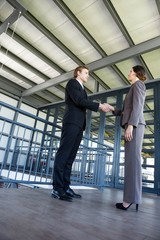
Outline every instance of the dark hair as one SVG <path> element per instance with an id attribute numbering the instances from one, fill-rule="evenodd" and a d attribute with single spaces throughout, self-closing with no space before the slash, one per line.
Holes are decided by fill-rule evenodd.
<path id="1" fill-rule="evenodd" d="M 90 69 L 86 66 L 80 66 L 78 67 L 74 70 L 74 78 L 78 77 L 77 76 L 77 72 L 80 71 L 81 73 L 82 69 L 87 69 L 88 70 Z"/>
<path id="2" fill-rule="evenodd" d="M 137 74 L 135 75 L 140 79 L 138 80 L 145 81 L 146 80 L 145 71 L 144 67 L 139 65 L 137 65 L 133 67 L 133 71 Z"/>

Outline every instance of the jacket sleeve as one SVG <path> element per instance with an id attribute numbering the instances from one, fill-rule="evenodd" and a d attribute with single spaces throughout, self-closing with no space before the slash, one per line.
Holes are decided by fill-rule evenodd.
<path id="1" fill-rule="evenodd" d="M 80 90 L 81 87 L 77 81 L 78 80 L 72 79 L 67 83 L 66 90 L 68 93 L 70 97 L 76 106 L 81 107 L 85 107 L 83 108 L 90 109 L 92 111 L 98 111 L 99 107 L 99 103 L 95 102 L 94 102 L 90 100 L 86 97 L 86 99 Z M 83 89 L 82 90 L 83 92 Z"/>
<path id="2" fill-rule="evenodd" d="M 132 126 L 137 127 L 139 122 L 139 116 L 143 114 L 143 109 L 145 97 L 145 90 L 146 90 L 145 86 L 143 82 L 139 80 L 139 81 L 136 82 L 133 87 L 133 97 L 132 102 L 133 100 L 132 109 L 128 122 L 128 125 L 134 125 Z"/>
<path id="3" fill-rule="evenodd" d="M 121 116 L 123 114 L 122 110 L 116 109 L 113 111 L 112 112 L 114 116 Z"/>

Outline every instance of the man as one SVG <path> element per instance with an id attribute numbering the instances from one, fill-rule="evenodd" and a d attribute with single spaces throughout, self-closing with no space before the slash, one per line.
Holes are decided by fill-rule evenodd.
<path id="1" fill-rule="evenodd" d="M 80 66 L 75 69 L 74 74 L 74 79 L 69 80 L 66 86 L 65 95 L 65 102 L 66 106 L 63 120 L 62 133 L 60 142 L 60 146 L 58 150 L 55 158 L 53 176 L 53 190 L 51 193 L 52 196 L 61 200 L 72 201 L 72 198 L 81 198 L 81 195 L 75 193 L 70 187 L 70 179 L 72 167 L 75 158 L 81 141 L 83 136 L 83 131 L 85 130 L 86 122 L 86 108 L 92 111 L 96 111 L 101 110 L 105 112 L 112 111 L 115 109 L 107 103 L 101 104 L 89 100 L 82 84 L 87 82 L 89 75 L 89 69 L 85 66 Z"/>

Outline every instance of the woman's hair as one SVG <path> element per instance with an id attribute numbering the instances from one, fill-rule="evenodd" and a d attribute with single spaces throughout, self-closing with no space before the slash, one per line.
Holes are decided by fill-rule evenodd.
<path id="1" fill-rule="evenodd" d="M 87 69 L 88 70 L 90 69 L 86 66 L 80 66 L 78 67 L 74 70 L 74 78 L 78 77 L 77 76 L 77 72 L 80 71 L 81 73 L 82 69 Z"/>
<path id="2" fill-rule="evenodd" d="M 133 71 L 137 74 L 135 75 L 140 79 L 138 80 L 145 81 L 146 80 L 145 71 L 144 67 L 139 65 L 137 65 L 133 67 Z"/>

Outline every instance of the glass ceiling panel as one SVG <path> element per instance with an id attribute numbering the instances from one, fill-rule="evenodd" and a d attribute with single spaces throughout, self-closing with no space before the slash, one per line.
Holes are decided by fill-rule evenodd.
<path id="1" fill-rule="evenodd" d="M 160 78 L 160 49 L 156 49 L 158 50 L 155 50 L 151 52 L 143 54 L 142 56 L 154 78 L 154 79 L 159 78 Z M 156 67 L 159 66 L 158 68 Z"/>
<path id="2" fill-rule="evenodd" d="M 52 78 L 58 76 L 59 74 L 57 71 L 52 68 L 47 64 L 31 52 L 26 49 L 16 41 L 12 38 L 11 38 L 5 34 L 2 34 L 0 37 L 0 41 L 4 48 L 6 48 L 6 55 L 8 50 L 14 54 L 15 56 L 19 57 L 19 61 L 21 59 L 36 69 L 40 71 L 47 76 L 49 77 L 47 78 Z M 1 58 L 0 61 L 2 61 Z"/>
<path id="3" fill-rule="evenodd" d="M 117 63 L 116 65 L 123 74 L 125 77 L 126 75 L 126 80 L 128 77 L 129 71 L 130 71 L 132 67 L 138 64 L 137 59 L 136 61 L 133 57 L 132 59 L 128 59 L 124 61 Z"/>
<path id="4" fill-rule="evenodd" d="M 101 56 L 92 46 L 88 41 L 72 23 L 69 20 L 53 31 L 52 32 L 55 36 L 59 38 L 67 48 L 68 48 L 82 61 L 86 64 L 99 59 L 101 58 Z"/>
<path id="5" fill-rule="evenodd" d="M 47 13 L 42 9 L 44 9 L 43 5 L 39 4 L 39 1 L 35 1 L 35 3 L 31 4 L 27 5 L 27 9 L 35 15 L 39 22 L 40 22 L 54 35 L 63 42 L 64 45 L 68 48 L 82 61 L 86 64 L 98 59 L 101 57 L 88 41 L 81 33 L 59 9 L 53 2 L 54 1 L 46 1 L 47 7 L 50 5 L 50 9 Z M 51 17 L 46 19 L 46 15 Z M 59 24 L 59 21 L 61 21 L 61 24 Z M 35 14 L 35 10 L 36 8 L 36 12 Z M 39 12 L 39 14 L 36 13 Z"/>
<path id="6" fill-rule="evenodd" d="M 58 64 L 62 69 L 65 61 L 73 65 L 74 62 L 60 49 L 50 40 L 46 37 L 35 27 L 27 20 L 23 17 L 21 17 L 16 28 L 16 33 L 23 38 L 30 44 L 54 62 Z M 14 23 L 12 27 L 13 29 L 14 27 Z M 24 30 L 25 28 L 25 32 Z"/>
<path id="7" fill-rule="evenodd" d="M 126 28 L 134 42 L 136 44 L 140 43 L 153 38 L 160 35 L 160 19 L 158 10 L 156 5 L 156 1 L 140 0 L 142 1 L 136 0 L 128 0 L 126 5 L 126 0 L 116 1 L 118 0 L 112 0 L 112 4 L 113 4 L 121 19 Z"/>
<path id="8" fill-rule="evenodd" d="M 49 65 L 42 60 L 33 52 L 29 48 L 25 47 L 25 41 L 45 56 L 55 63 L 66 72 L 70 71 L 77 67 L 76 60 L 72 60 L 69 52 L 86 64 L 102 59 L 102 57 L 98 52 L 55 3 L 53 0 L 17 0 L 29 11 L 17 21 L 11 26 L 12 31 L 16 27 L 17 40 L 19 35 L 22 39 L 19 41 L 10 39 L 11 31 L 6 35 L 3 33 L 0 37 L 0 45 L 2 45 L 0 57 L 0 62 L 10 68 L 17 72 L 17 79 L 14 73 L 11 81 L 15 80 L 15 83 L 24 84 L 23 79 L 18 79 L 18 73 L 37 84 L 43 83 L 46 78 L 53 78 L 61 74 Z M 94 39 L 107 55 L 111 55 L 127 48 L 131 45 L 121 31 L 120 27 L 112 16 L 104 3 L 106 0 L 63 0 L 61 2 L 67 5 L 70 10 Z M 128 0 L 126 4 L 126 0 L 112 0 L 107 2 L 114 6 L 113 11 L 115 10 L 122 21 L 131 38 L 135 44 L 142 43 L 147 40 L 160 35 L 160 17 L 156 3 L 156 1 L 148 0 Z M 120 88 L 127 85 L 127 77 L 130 70 L 134 65 L 140 64 L 147 68 L 151 74 L 150 78 L 147 75 L 147 79 L 154 78 L 160 78 L 160 73 L 159 69 L 160 63 L 160 48 L 151 52 L 146 53 L 141 56 L 136 56 L 121 62 L 115 64 L 119 71 L 119 75 L 110 64 L 105 67 L 94 72 L 102 81 L 112 89 Z M 0 0 L 0 19 L 3 23 L 13 11 L 13 7 L 6 1 Z M 93 93 L 97 87 L 96 80 L 90 77 L 85 87 Z M 50 91 L 64 97 L 64 89 L 59 87 L 58 91 L 55 87 L 49 87 Z M 39 30 L 43 26 L 51 33 L 50 38 L 53 34 L 53 42 Z M 28 21 L 25 15 L 29 16 L 29 14 L 40 22 L 36 26 Z M 3 73 L 10 81 L 11 75 L 7 75 L 7 69 L 3 68 Z M 62 50 L 54 42 L 54 38 L 59 39 Z M 10 56 L 6 57 L 4 53 L 5 49 L 9 49 Z M 99 91 L 106 91 L 103 86 L 99 86 Z M 148 107 L 153 107 L 150 100 Z M 66 82 L 59 84 L 65 87 Z M 45 98 L 52 99 L 52 94 L 48 94 L 51 96 Z M 45 75 L 43 79 L 39 72 Z M 28 87 L 29 81 L 24 87 Z M 12 72 L 8 70 L 9 74 Z M 68 49 L 68 55 L 66 50 Z M 34 68 L 29 68 L 31 66 Z"/>
<path id="9" fill-rule="evenodd" d="M 88 83 L 84 83 L 84 87 L 88 88 L 91 92 L 95 92 L 95 88 L 96 84 L 95 78 L 94 80 L 93 78 L 89 76 L 89 78 L 87 82 Z"/>
<path id="10" fill-rule="evenodd" d="M 47 89 L 48 90 L 59 98 L 64 99 L 65 96 L 64 93 L 57 88 L 56 87 L 52 87 Z"/>
<path id="11" fill-rule="evenodd" d="M 4 68 L 0 69 L 0 75 L 6 78 L 7 79 L 8 79 L 13 82 L 25 88 L 26 89 L 30 88 L 32 86 L 30 85 L 27 83 L 26 83 L 20 79 L 16 77 L 15 77 L 11 74 L 3 70 L 3 69 Z"/>
<path id="12" fill-rule="evenodd" d="M 68 19 L 52 0 L 33 0 L 18 0 L 18 2 L 26 8 L 35 18 L 39 21 L 50 31 L 51 31 L 64 24 Z"/>
<path id="13" fill-rule="evenodd" d="M 102 1 L 84 1 L 74 0 L 63 0 L 79 20 L 85 27 L 87 30 L 94 38 L 102 48 L 103 48 L 107 55 L 109 55 L 127 48 L 129 47 L 129 45 L 118 27 Z M 87 7 L 83 7 L 87 5 Z"/>
<path id="14" fill-rule="evenodd" d="M 134 58 L 130 59 L 128 59 L 124 61 L 117 63 L 116 66 L 117 66 L 124 76 L 126 76 L 126 80 L 128 77 L 129 71 L 131 70 L 133 66 L 138 65 L 142 65 L 142 64 L 138 59 Z M 149 80 L 149 77 L 147 73 L 146 74 L 147 80 Z"/>
<path id="15" fill-rule="evenodd" d="M 4 0 L 0 0 L 0 21 L 2 21 L 2 22 L 9 17 L 10 13 L 11 15 L 12 13 L 14 10 L 14 9 L 8 2 Z"/>
<path id="16" fill-rule="evenodd" d="M 103 82 L 107 85 L 112 89 L 119 88 L 117 87 L 122 87 L 126 85 L 123 81 L 114 71 L 111 67 L 108 67 L 95 71 L 95 73 L 99 78 L 103 80 Z"/>
<path id="17" fill-rule="evenodd" d="M 44 79 L 40 78 L 40 77 L 35 75 L 35 74 L 28 70 L 24 67 L 18 63 L 11 59 L 7 56 L 2 53 L 0 55 L 1 63 L 8 67 L 14 71 L 15 71 L 25 77 L 27 76 L 27 78 L 35 83 L 39 84 L 44 82 Z M 2 68 L 3 70 L 3 65 Z"/>

